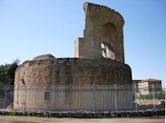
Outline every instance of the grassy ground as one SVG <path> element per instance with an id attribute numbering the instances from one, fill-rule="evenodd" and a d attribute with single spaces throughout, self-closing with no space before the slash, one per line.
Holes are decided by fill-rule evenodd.
<path id="1" fill-rule="evenodd" d="M 137 118 L 108 118 L 110 119 L 105 118 L 99 119 L 101 118 L 95 119 L 96 118 L 87 119 L 71 118 L 49 118 L 37 117 L 15 116 L 0 116 L 0 123 L 163 123 L 165 122 L 165 118 L 164 116 L 152 117 L 145 117 L 141 118 L 143 117 Z"/>

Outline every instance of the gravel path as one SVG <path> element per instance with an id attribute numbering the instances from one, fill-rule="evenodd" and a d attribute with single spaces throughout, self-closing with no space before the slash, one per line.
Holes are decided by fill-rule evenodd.
<path id="1" fill-rule="evenodd" d="M 156 117 L 142 118 L 116 118 L 110 119 L 112 118 L 108 119 L 86 119 L 64 118 L 45 118 L 29 117 L 18 117 L 4 116 L 0 116 L 0 123 L 164 123 L 164 116 L 160 117 Z"/>

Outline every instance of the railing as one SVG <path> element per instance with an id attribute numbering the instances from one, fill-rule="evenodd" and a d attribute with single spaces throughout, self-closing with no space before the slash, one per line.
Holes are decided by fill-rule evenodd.
<path id="1" fill-rule="evenodd" d="M 12 104 L 13 100 L 14 91 L 13 86 L 4 86 L 0 85 L 0 109 L 2 109 L 6 108 L 10 105 Z"/>
<path id="2" fill-rule="evenodd" d="M 7 108 L 13 110 L 13 103 L 14 105 L 14 110 L 25 111 L 23 112 L 30 111 L 115 111 L 138 110 L 146 110 L 150 109 L 154 110 L 161 109 L 165 109 L 165 89 L 162 89 L 156 86 L 152 86 L 152 88 L 144 88 L 139 89 L 135 86 L 123 85 L 102 85 L 80 86 L 71 86 L 55 85 L 57 86 L 42 87 L 38 86 L 28 87 L 24 86 L 13 89 L 13 87 L 6 86 L 0 87 L 0 108 L 5 109 Z M 146 93 L 144 93 L 143 89 L 144 89 Z"/>

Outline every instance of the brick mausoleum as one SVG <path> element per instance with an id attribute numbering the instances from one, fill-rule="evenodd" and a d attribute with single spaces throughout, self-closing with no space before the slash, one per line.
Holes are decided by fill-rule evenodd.
<path id="1" fill-rule="evenodd" d="M 125 64 L 124 59 L 123 31 L 124 22 L 123 17 L 117 12 L 107 7 L 91 3 L 84 3 L 85 19 L 85 27 L 84 34 L 83 38 L 77 38 L 75 41 L 75 58 L 56 58 L 52 55 L 42 55 L 34 58 L 34 59 L 27 61 L 20 65 L 16 71 L 15 79 L 14 102 L 14 109 L 16 110 L 37 111 L 42 110 L 55 111 L 66 110 L 70 111 L 75 110 L 91 110 L 93 109 L 103 111 L 114 109 L 115 106 L 121 109 L 131 109 L 133 104 L 133 97 L 131 91 L 125 91 L 125 93 L 121 91 L 116 92 L 114 91 L 109 91 L 111 87 L 123 85 L 123 87 L 130 85 L 132 85 L 132 79 L 131 70 L 129 66 Z M 99 87 L 101 90 L 101 86 L 108 90 L 106 91 L 96 91 Z M 95 96 L 92 96 L 92 92 L 89 90 L 88 86 L 91 89 L 97 89 L 93 91 Z M 88 91 L 80 91 L 79 88 L 87 90 Z M 116 105 L 114 100 L 117 100 Z"/>

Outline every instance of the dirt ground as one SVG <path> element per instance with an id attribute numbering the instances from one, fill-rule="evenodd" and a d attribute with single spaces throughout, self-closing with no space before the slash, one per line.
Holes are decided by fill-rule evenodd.
<path id="1" fill-rule="evenodd" d="M 164 116 L 158 117 L 139 118 L 114 118 L 104 119 L 106 118 L 102 119 L 86 119 L 70 118 L 49 118 L 33 117 L 16 117 L 12 116 L 14 117 L 8 116 L 0 116 L 0 123 L 163 123 L 165 122 L 165 118 Z"/>

